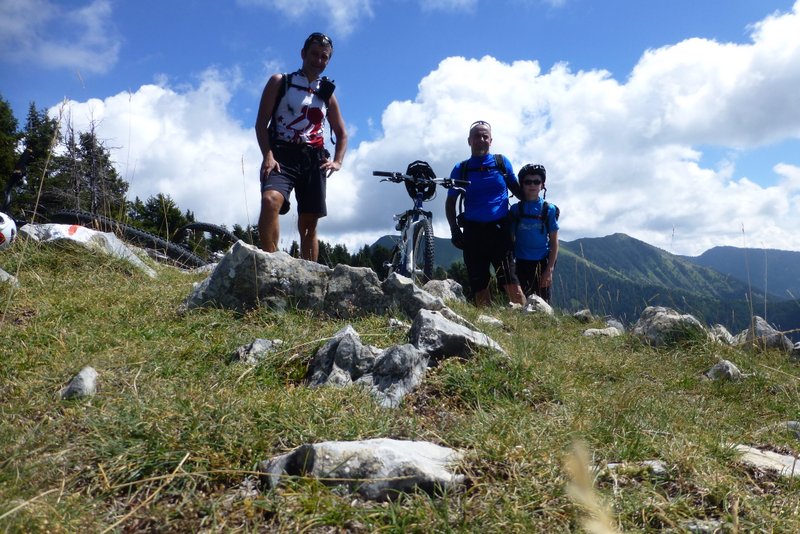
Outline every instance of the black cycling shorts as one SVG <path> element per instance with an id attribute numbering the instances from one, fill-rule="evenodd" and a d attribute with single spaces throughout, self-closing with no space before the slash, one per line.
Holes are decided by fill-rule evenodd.
<path id="1" fill-rule="evenodd" d="M 535 294 L 542 298 L 544 301 L 549 303 L 551 298 L 551 287 L 540 287 L 541 274 L 547 269 L 548 259 L 545 258 L 540 260 L 530 260 L 516 259 L 516 272 L 522 288 L 523 292 L 526 297 Z"/>
<path id="2" fill-rule="evenodd" d="M 467 220 L 464 226 L 464 243 L 463 254 L 470 284 L 474 293 L 488 288 L 490 279 L 490 266 L 494 268 L 498 286 L 502 288 L 508 284 L 519 284 L 515 270 L 509 223 L 505 218 L 491 223 L 480 223 Z"/>
<path id="3" fill-rule="evenodd" d="M 273 154 L 276 160 L 280 165 L 280 172 L 273 171 L 265 180 L 262 176 L 261 191 L 274 190 L 280 192 L 284 198 L 284 204 L 279 213 L 283 214 L 289 211 L 289 197 L 293 189 L 298 204 L 297 209 L 298 214 L 314 214 L 321 218 L 327 215 L 326 196 L 326 186 L 327 178 L 325 170 L 320 169 L 321 164 L 327 156 L 327 152 L 323 149 L 317 149 L 303 145 L 296 145 L 281 143 L 273 146 Z"/>

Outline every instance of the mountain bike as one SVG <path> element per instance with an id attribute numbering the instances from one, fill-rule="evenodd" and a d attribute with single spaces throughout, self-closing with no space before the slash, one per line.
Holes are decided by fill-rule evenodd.
<path id="1" fill-rule="evenodd" d="M 62 210 L 52 211 L 39 204 L 33 214 L 19 209 L 16 214 L 9 213 L 15 188 L 27 185 L 26 168 L 31 159 L 31 151 L 25 150 L 20 157 L 14 171 L 7 181 L 0 199 L 0 211 L 9 215 L 15 222 L 18 228 L 29 222 L 73 224 L 89 227 L 100 231 L 113 233 L 119 237 L 138 246 L 153 251 L 156 260 L 187 268 L 201 267 L 211 263 L 214 259 L 210 253 L 202 254 L 197 244 L 212 239 L 231 245 L 239 239 L 224 228 L 212 224 L 195 222 L 187 224 L 174 232 L 171 241 L 154 234 L 104 216 L 80 210 Z"/>
<path id="2" fill-rule="evenodd" d="M 395 183 L 404 183 L 408 194 L 414 202 L 413 208 L 394 216 L 396 223 L 395 229 L 400 231 L 400 238 L 392 252 L 391 261 L 387 262 L 388 274 L 395 272 L 412 279 L 415 283 L 422 284 L 433 277 L 434 259 L 434 237 L 431 212 L 422 209 L 424 203 L 435 198 L 437 184 L 447 188 L 461 189 L 470 182 L 448 178 L 437 178 L 428 163 L 418 160 L 409 164 L 406 173 L 383 171 L 373 171 L 374 176 L 383 177 L 383 181 Z"/>

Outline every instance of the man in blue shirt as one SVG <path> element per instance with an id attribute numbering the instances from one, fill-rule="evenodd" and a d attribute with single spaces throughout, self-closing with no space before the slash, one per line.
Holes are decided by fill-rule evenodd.
<path id="1" fill-rule="evenodd" d="M 445 207 L 453 243 L 463 250 L 464 261 L 477 306 L 488 306 L 491 302 L 489 289 L 490 265 L 494 267 L 499 287 L 503 287 L 511 302 L 525 304 L 525 299 L 515 272 L 511 238 L 509 228 L 508 215 L 509 186 L 519 194 L 519 185 L 512 171 L 510 162 L 503 156 L 499 156 L 504 163 L 505 169 L 499 168 L 495 157 L 490 151 L 492 140 L 491 127 L 486 121 L 477 121 L 471 125 L 468 138 L 471 154 L 469 159 L 456 165 L 450 175 L 454 179 L 464 179 L 469 181 L 464 193 L 463 233 L 456 219 L 456 205 L 459 191 L 449 189 Z"/>

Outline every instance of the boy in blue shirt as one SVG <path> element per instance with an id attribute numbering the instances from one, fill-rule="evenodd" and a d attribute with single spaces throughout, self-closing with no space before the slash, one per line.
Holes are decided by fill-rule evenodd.
<path id="1" fill-rule="evenodd" d="M 558 253 L 558 233 L 557 208 L 540 198 L 540 192 L 546 194 L 546 171 L 544 166 L 528 164 L 520 170 L 518 176 L 522 189 L 524 199 L 511 207 L 509 214 L 516 261 L 516 271 L 523 292 L 527 296 L 535 293 L 548 303 L 551 297 L 552 277 Z"/>

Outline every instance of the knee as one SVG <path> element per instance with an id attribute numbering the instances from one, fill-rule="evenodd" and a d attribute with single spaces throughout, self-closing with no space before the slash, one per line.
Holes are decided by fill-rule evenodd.
<path id="1" fill-rule="evenodd" d="M 267 213 L 278 213 L 284 202 L 284 199 L 282 194 L 276 191 L 269 190 L 262 193 L 261 202 L 261 210 L 262 214 Z"/>

